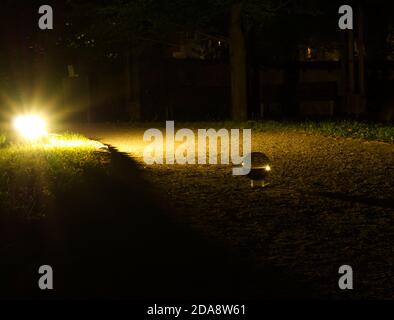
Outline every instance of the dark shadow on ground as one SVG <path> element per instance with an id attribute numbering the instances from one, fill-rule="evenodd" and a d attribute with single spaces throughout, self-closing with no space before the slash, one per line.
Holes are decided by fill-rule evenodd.
<path id="1" fill-rule="evenodd" d="M 280 270 L 269 267 L 256 269 L 252 261 L 221 245 L 202 239 L 188 226 L 170 217 L 171 210 L 176 210 L 169 206 L 163 196 L 155 193 L 147 182 L 141 178 L 137 165 L 129 158 L 113 150 L 109 175 L 95 169 L 85 173 L 84 182 L 73 189 L 58 195 L 51 213 L 47 219 L 27 222 L 15 221 L 3 221 L 2 229 L 14 238 L 7 247 L 1 247 L 0 297 L 7 298 L 119 298 L 150 299 L 235 298 L 316 298 L 315 294 L 299 281 L 297 276 L 285 270 Z M 52 265 L 54 272 L 54 291 L 40 291 L 37 286 L 39 265 Z"/>
<path id="2" fill-rule="evenodd" d="M 381 207 L 390 209 L 394 209 L 394 199 L 382 199 L 370 198 L 363 196 L 356 196 L 338 192 L 318 192 L 314 194 L 332 199 L 340 200 L 345 201 L 362 203 L 367 205 Z"/>

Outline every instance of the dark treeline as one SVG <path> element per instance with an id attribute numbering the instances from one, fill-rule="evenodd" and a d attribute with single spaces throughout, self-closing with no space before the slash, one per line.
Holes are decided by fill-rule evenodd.
<path id="1" fill-rule="evenodd" d="M 2 116 L 17 108 L 41 105 L 47 112 L 58 113 L 61 117 L 83 121 L 97 121 L 171 119 L 189 120 L 224 119 L 231 118 L 235 120 L 274 118 L 322 117 L 348 117 L 385 121 L 391 121 L 394 107 L 393 99 L 394 56 L 393 3 L 386 1 L 350 1 L 354 11 L 354 31 L 340 30 L 338 26 L 338 9 L 342 3 L 338 1 L 274 0 L 217 1 L 191 0 L 143 1 L 139 0 L 73 1 L 46 1 L 54 9 L 54 30 L 39 30 L 38 25 L 40 1 L 2 1 L 0 15 L 0 83 Z"/>

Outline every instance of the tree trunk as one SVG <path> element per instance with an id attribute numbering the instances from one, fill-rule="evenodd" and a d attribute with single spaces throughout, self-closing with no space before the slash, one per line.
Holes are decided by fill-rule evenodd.
<path id="1" fill-rule="evenodd" d="M 256 44 L 258 41 L 258 33 L 255 26 L 252 26 L 246 37 L 247 39 L 246 51 L 247 55 L 247 79 L 248 77 L 247 86 L 247 91 L 248 93 L 247 102 L 249 110 L 249 115 L 254 119 L 263 117 L 263 111 L 261 105 L 260 78 L 260 74 L 259 59 L 256 55 L 257 50 L 256 48 Z"/>
<path id="2" fill-rule="evenodd" d="M 347 81 L 346 104 L 346 112 L 357 117 L 366 112 L 365 93 L 365 55 L 364 32 L 364 22 L 362 9 L 363 9 L 361 4 L 359 4 L 357 10 L 357 26 L 355 34 L 352 29 L 347 31 Z M 356 44 L 358 55 L 357 60 L 354 59 L 355 55 L 355 37 L 356 39 Z"/>
<path id="3" fill-rule="evenodd" d="M 365 89 L 365 54 L 364 31 L 364 21 L 363 8 L 361 3 L 359 3 L 358 8 L 358 28 L 357 37 L 358 59 L 358 92 L 360 96 L 358 109 L 357 112 L 358 114 L 362 114 L 366 112 Z"/>
<path id="4" fill-rule="evenodd" d="M 348 35 L 347 42 L 348 48 L 347 46 L 348 52 L 348 93 L 350 94 L 354 94 L 355 92 L 355 84 L 354 77 L 355 79 L 354 72 L 354 35 L 353 30 L 348 30 Z"/>
<path id="5" fill-rule="evenodd" d="M 130 120 L 141 120 L 141 106 L 140 83 L 140 65 L 139 56 L 135 47 L 133 45 L 127 47 L 125 55 L 125 91 L 127 110 L 128 116 Z"/>
<path id="6" fill-rule="evenodd" d="M 246 58 L 245 41 L 241 22 L 242 6 L 240 2 L 231 6 L 230 23 L 229 33 L 230 41 L 230 58 L 231 80 L 232 104 L 231 116 L 233 120 L 243 121 L 247 119 L 247 87 L 246 64 Z"/>
<path id="7" fill-rule="evenodd" d="M 357 113 L 356 108 L 357 110 L 355 90 L 355 85 L 354 52 L 354 35 L 353 30 L 346 30 L 346 70 L 347 68 L 346 76 L 346 80 L 345 103 L 345 113 L 348 114 L 353 114 L 353 115 Z"/>

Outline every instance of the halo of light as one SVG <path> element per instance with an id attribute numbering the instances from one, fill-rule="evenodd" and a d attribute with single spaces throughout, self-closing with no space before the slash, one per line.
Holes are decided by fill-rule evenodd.
<path id="1" fill-rule="evenodd" d="M 42 137 L 47 135 L 46 121 L 41 117 L 37 115 L 20 115 L 15 118 L 13 122 L 14 127 L 19 134 L 25 139 L 31 141 L 39 139 Z"/>
<path id="2" fill-rule="evenodd" d="M 267 155 L 261 152 L 250 152 L 251 169 L 247 176 L 250 179 L 252 187 L 265 187 L 271 184 L 267 180 L 272 169 L 271 166 L 271 162 Z"/>

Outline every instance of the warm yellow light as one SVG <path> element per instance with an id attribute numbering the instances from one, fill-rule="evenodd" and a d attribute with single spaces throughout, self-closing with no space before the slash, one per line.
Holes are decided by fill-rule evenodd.
<path id="1" fill-rule="evenodd" d="M 271 167 L 268 165 L 266 165 L 265 168 L 266 171 L 271 171 Z"/>
<path id="2" fill-rule="evenodd" d="M 312 59 L 312 50 L 309 46 L 307 49 L 307 59 Z"/>
<path id="3" fill-rule="evenodd" d="M 106 149 L 106 146 L 101 143 L 97 141 L 87 139 L 79 138 L 65 139 L 64 137 L 63 139 L 61 135 L 50 135 L 48 141 L 49 142 L 44 145 L 45 147 L 66 148 L 83 148 Z"/>
<path id="4" fill-rule="evenodd" d="M 15 128 L 22 137 L 28 140 L 36 140 L 46 135 L 47 135 L 46 123 L 44 119 L 37 115 L 22 115 L 15 118 L 14 123 Z"/>

